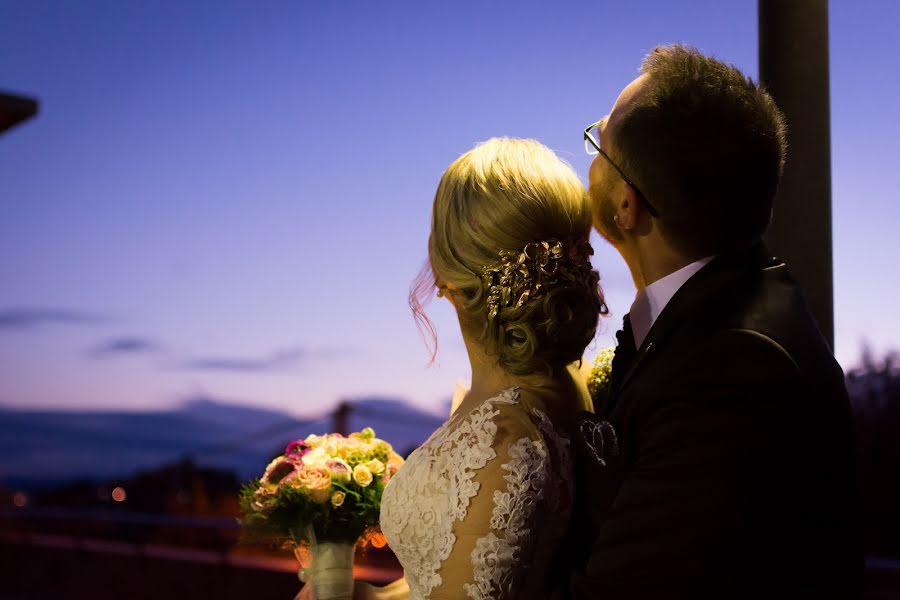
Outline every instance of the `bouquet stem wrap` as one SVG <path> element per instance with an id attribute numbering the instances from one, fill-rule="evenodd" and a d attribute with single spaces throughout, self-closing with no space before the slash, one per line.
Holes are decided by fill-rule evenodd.
<path id="1" fill-rule="evenodd" d="M 312 527 L 307 527 L 306 537 L 309 544 L 307 556 L 295 552 L 301 563 L 300 578 L 307 585 L 311 585 L 317 600 L 352 600 L 354 584 L 353 575 L 354 543 L 344 541 L 340 542 L 317 541 Z"/>
<path id="2" fill-rule="evenodd" d="M 312 576 L 311 583 L 317 600 L 352 600 L 354 583 L 353 578 L 353 567 L 354 545 L 346 542 L 327 542 L 318 544 L 312 553 Z"/>

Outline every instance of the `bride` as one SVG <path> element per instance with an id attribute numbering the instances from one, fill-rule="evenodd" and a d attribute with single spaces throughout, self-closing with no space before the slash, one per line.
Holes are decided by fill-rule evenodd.
<path id="1" fill-rule="evenodd" d="M 485 141 L 456 160 L 444 173 L 435 195 L 428 249 L 430 265 L 409 298 L 417 318 L 432 331 L 421 305 L 434 291 L 454 306 L 471 363 L 472 385 L 450 418 L 409 458 L 384 491 L 381 508 L 381 528 L 404 570 L 404 578 L 382 588 L 357 582 L 354 597 L 378 600 L 440 598 L 546 598 L 554 556 L 568 525 L 574 498 L 572 447 L 576 413 L 589 405 L 587 392 L 575 368 L 606 309 L 590 257 L 591 214 L 582 183 L 571 168 L 536 140 L 503 139 Z"/>

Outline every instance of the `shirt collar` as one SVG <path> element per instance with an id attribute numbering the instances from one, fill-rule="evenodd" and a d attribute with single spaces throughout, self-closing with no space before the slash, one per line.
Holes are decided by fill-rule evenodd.
<path id="1" fill-rule="evenodd" d="M 635 340 L 635 347 L 640 348 L 653 325 L 671 299 L 686 282 L 715 257 L 709 256 L 694 262 L 662 278 L 639 290 L 629 312 L 629 316 Z"/>

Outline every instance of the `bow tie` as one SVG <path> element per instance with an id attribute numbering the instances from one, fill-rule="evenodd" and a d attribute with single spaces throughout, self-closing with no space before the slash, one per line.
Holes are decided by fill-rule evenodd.
<path id="1" fill-rule="evenodd" d="M 610 386 L 611 390 L 616 390 L 622 379 L 637 355 L 637 349 L 635 345 L 634 337 L 629 315 L 626 314 L 623 320 L 623 328 L 616 333 L 617 345 L 611 367 L 612 367 Z"/>

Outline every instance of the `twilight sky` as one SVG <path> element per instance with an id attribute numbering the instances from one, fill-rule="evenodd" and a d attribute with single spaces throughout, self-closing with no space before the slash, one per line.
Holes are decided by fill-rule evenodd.
<path id="1" fill-rule="evenodd" d="M 0 0 L 0 89 L 35 95 L 42 101 L 39 117 L 0 138 L 0 406 L 139 409 L 170 406 L 196 394 L 278 408 L 303 416 L 323 411 L 340 398 L 377 394 L 403 397 L 422 407 L 436 408 L 469 369 L 453 314 L 443 301 L 430 305 L 440 336 L 439 365 L 425 369 L 428 356 L 406 306 L 408 285 L 425 259 L 428 221 L 434 189 L 445 166 L 476 142 L 497 135 L 536 138 L 554 149 L 586 179 L 589 159 L 582 150 L 582 127 L 605 114 L 648 50 L 657 43 L 687 42 L 757 75 L 756 2 L 752 0 L 577 2 L 162 2 Z M 900 172 L 900 62 L 894 41 L 900 5 L 892 0 L 831 1 L 832 116 L 836 353 L 845 368 L 854 364 L 864 338 L 879 352 L 900 346 L 900 318 L 896 307 Z M 635 293 L 623 262 L 597 238 L 595 261 L 614 315 L 602 325 L 594 348 L 609 344 Z"/>

